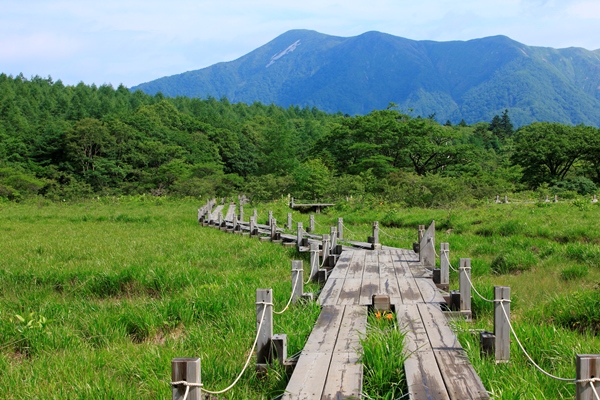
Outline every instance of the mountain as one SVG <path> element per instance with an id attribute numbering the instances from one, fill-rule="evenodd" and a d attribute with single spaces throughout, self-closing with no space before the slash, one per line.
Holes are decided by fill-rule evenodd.
<path id="1" fill-rule="evenodd" d="M 434 116 L 439 122 L 450 120 L 455 123 L 463 119 L 468 123 L 486 121 L 508 109 L 512 121 L 518 126 L 537 121 L 545 121 L 600 126 L 600 50 L 591 51 L 580 48 L 557 49 L 527 46 L 504 36 L 497 36 L 465 41 L 436 42 L 411 40 L 378 32 L 368 32 L 355 37 L 338 37 L 307 30 L 292 30 L 234 61 L 219 63 L 206 68 L 162 78 L 133 87 L 149 94 L 160 92 L 167 96 L 226 97 L 232 102 L 251 102 L 273 103 L 285 107 L 292 105 L 315 107 L 330 112 L 361 114 L 387 107 L 391 101 L 411 115 Z"/>

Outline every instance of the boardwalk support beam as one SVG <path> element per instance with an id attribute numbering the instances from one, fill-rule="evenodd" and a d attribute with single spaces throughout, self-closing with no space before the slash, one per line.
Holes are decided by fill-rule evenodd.
<path id="1" fill-rule="evenodd" d="M 200 358 L 174 358 L 171 363 L 172 369 L 172 373 L 171 382 L 185 382 L 198 385 L 201 384 L 201 367 Z M 172 385 L 172 400 L 182 400 L 185 398 L 189 400 L 201 400 L 201 388 L 198 386 L 189 386 L 189 392 L 186 398 L 185 395 L 188 388 L 183 384 L 179 384 L 177 385 Z"/>

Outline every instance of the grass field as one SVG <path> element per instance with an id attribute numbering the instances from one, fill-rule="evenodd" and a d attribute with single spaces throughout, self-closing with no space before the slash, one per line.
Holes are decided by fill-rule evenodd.
<path id="1" fill-rule="evenodd" d="M 218 390 L 228 385 L 240 371 L 255 336 L 255 289 L 274 288 L 275 310 L 284 307 L 290 292 L 290 260 L 303 257 L 289 249 L 197 226 L 196 213 L 199 202 L 140 197 L 127 199 L 106 198 L 74 204 L 44 202 L 24 204 L 0 203 L 0 371 L 0 397 L 9 399 L 34 398 L 169 398 L 170 360 L 176 357 L 202 357 L 202 379 L 207 389 Z M 555 375 L 572 378 L 575 372 L 574 359 L 576 353 L 600 353 L 600 267 L 600 207 L 581 200 L 555 204 L 490 204 L 443 210 L 403 209 L 387 204 L 368 205 L 353 201 L 336 206 L 317 216 L 317 232 L 326 234 L 341 216 L 346 226 L 345 237 L 363 241 L 371 234 L 371 221 L 380 220 L 382 243 L 409 249 L 416 238 L 416 226 L 435 220 L 438 228 L 436 242 L 450 242 L 451 263 L 456 266 L 460 257 L 471 257 L 474 284 L 484 296 L 491 297 L 494 284 L 512 287 L 511 313 L 516 332 L 537 363 Z M 460 339 L 488 390 L 498 399 L 573 399 L 575 386 L 547 378 L 531 366 L 513 341 L 510 364 L 502 365 L 480 358 L 477 329 L 493 330 L 492 306 L 474 297 L 475 322 L 456 324 Z M 275 317 L 275 332 L 288 334 L 290 355 L 300 350 L 319 312 L 315 304 L 295 305 L 285 315 Z M 226 397 L 244 399 L 272 398 L 283 391 L 287 377 L 275 367 L 263 381 L 248 372 Z M 284 200 L 258 207 L 260 222 L 265 222 L 269 208 L 281 224 L 289 211 Z M 293 219 L 308 225 L 308 214 L 293 213 Z M 457 276 L 451 273 L 451 288 L 458 288 Z M 381 351 L 375 338 L 374 353 Z"/>

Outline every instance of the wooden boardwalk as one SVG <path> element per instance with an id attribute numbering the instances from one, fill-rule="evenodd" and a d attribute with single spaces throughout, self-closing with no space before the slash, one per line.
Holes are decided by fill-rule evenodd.
<path id="1" fill-rule="evenodd" d="M 343 252 L 321 292 L 318 301 L 322 307 L 322 311 L 302 353 L 282 399 L 341 399 L 360 398 L 362 386 L 362 365 L 359 361 L 361 335 L 365 332 L 368 305 L 372 305 L 372 296 L 376 294 L 388 295 L 396 313 L 400 328 L 406 331 L 405 346 L 408 358 L 404 366 L 411 400 L 427 400 L 450 399 L 454 400 L 477 399 L 489 399 L 488 394 L 447 322 L 440 304 L 446 302 L 432 280 L 430 272 L 419 263 L 418 255 L 411 250 L 388 249 L 384 250 L 352 250 Z"/>
<path id="2" fill-rule="evenodd" d="M 447 302 L 432 280 L 431 270 L 424 267 L 415 251 L 385 247 L 379 250 L 367 250 L 371 243 L 351 242 L 352 247 L 345 246 L 329 274 L 317 300 L 323 309 L 304 347 L 282 398 L 289 400 L 336 399 L 360 399 L 362 394 L 363 367 L 360 361 L 360 339 L 366 330 L 368 309 L 372 304 L 374 295 L 389 295 L 391 307 L 395 311 L 399 326 L 406 334 L 404 346 L 407 357 L 405 371 L 410 400 L 447 400 L 488 399 L 489 396 L 448 323 L 442 307 Z M 219 206 L 207 216 L 208 222 L 215 220 L 224 207 Z M 232 221 L 235 210 L 233 204 L 229 208 L 224 222 L 226 226 Z M 285 244 L 296 240 L 296 235 L 279 234 Z M 260 235 L 269 234 L 269 226 L 256 224 Z M 238 222 L 241 231 L 249 230 L 249 223 Z M 321 242 L 317 235 L 306 235 L 311 242 Z M 230 223 L 232 232 L 235 227 Z"/>

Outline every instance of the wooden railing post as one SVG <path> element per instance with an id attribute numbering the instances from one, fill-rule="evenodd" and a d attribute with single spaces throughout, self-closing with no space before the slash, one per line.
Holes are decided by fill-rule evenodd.
<path id="1" fill-rule="evenodd" d="M 201 383 L 201 367 L 200 358 L 176 358 L 172 360 L 172 373 L 171 382 L 185 382 L 200 385 Z M 172 400 L 182 400 L 186 398 L 186 400 L 201 400 L 201 388 L 198 386 L 190 386 L 187 397 L 185 397 L 186 391 L 189 389 L 183 384 L 176 385 L 172 385 Z"/>
<path id="2" fill-rule="evenodd" d="M 440 248 L 440 283 L 443 285 L 449 285 L 449 268 L 450 264 L 449 257 L 449 243 L 441 243 Z"/>
<path id="3" fill-rule="evenodd" d="M 303 237 L 303 224 L 302 222 L 298 222 L 297 225 L 297 246 L 298 250 L 302 245 Z"/>
<path id="4" fill-rule="evenodd" d="M 253 209 L 253 214 L 255 221 L 256 224 L 258 221 L 258 214 L 257 209 Z"/>
<path id="5" fill-rule="evenodd" d="M 425 225 L 419 225 L 418 228 L 418 242 L 420 243 L 425 233 Z"/>
<path id="6" fill-rule="evenodd" d="M 496 362 L 501 363 L 508 362 L 510 358 L 510 291 L 510 287 L 494 286 L 494 297 L 495 301 L 494 306 L 494 329 L 495 341 L 494 345 Z"/>
<path id="7" fill-rule="evenodd" d="M 311 214 L 309 217 L 309 227 L 308 232 L 312 232 L 311 233 L 315 231 L 315 218 L 314 214 Z"/>
<path id="8" fill-rule="evenodd" d="M 338 218 L 337 227 L 337 238 L 341 240 L 343 240 L 343 218 Z"/>
<path id="9" fill-rule="evenodd" d="M 292 213 L 288 213 L 287 216 L 287 225 L 286 227 L 289 231 L 290 230 L 293 228 L 292 223 Z"/>
<path id="10" fill-rule="evenodd" d="M 239 220 L 240 222 L 244 222 L 244 214 L 243 205 L 240 201 L 239 210 Z"/>
<path id="11" fill-rule="evenodd" d="M 310 280 L 313 280 L 317 274 L 319 267 L 319 243 L 317 242 L 310 242 L 310 266 L 311 264 L 310 273 Z"/>
<path id="12" fill-rule="evenodd" d="M 251 216 L 250 219 L 250 236 L 253 237 L 257 235 L 256 217 L 255 216 Z"/>
<path id="13" fill-rule="evenodd" d="M 270 228 L 270 232 L 271 240 L 277 240 L 277 230 L 276 219 L 274 218 L 270 218 L 270 224 L 269 222 Z"/>
<path id="14" fill-rule="evenodd" d="M 471 260 L 468 258 L 461 258 L 460 261 L 459 274 L 460 306 L 460 310 L 461 314 L 464 314 L 467 318 L 471 318 L 471 287 L 470 283 L 471 271 Z"/>
<path id="15" fill-rule="evenodd" d="M 576 381 L 592 379 L 600 377 L 600 354 L 578 354 L 576 357 Z M 600 381 L 593 382 L 593 389 L 591 384 L 588 382 L 578 382 L 576 386 L 576 400 L 596 400 L 594 389 L 595 387 L 596 393 L 600 393 Z"/>
<path id="16" fill-rule="evenodd" d="M 335 254 L 335 250 L 337 245 L 337 232 L 336 227 L 330 227 L 330 254 Z"/>
<path id="17" fill-rule="evenodd" d="M 323 262 L 323 266 L 328 265 L 328 261 L 330 253 L 331 245 L 331 236 L 327 234 L 323 234 L 322 237 L 322 260 L 327 260 Z"/>
<path id="18" fill-rule="evenodd" d="M 257 333 L 256 356 L 256 364 L 257 370 L 263 371 L 270 360 L 270 341 L 273 334 L 273 311 L 272 304 L 273 298 L 272 289 L 256 289 L 256 321 Z"/>
<path id="19" fill-rule="evenodd" d="M 273 211 L 268 211 L 268 218 L 267 225 L 271 226 L 272 221 L 273 217 Z"/>
<path id="20" fill-rule="evenodd" d="M 292 260 L 292 303 L 296 303 L 298 299 L 302 297 L 304 291 L 303 272 L 303 260 Z"/>
<path id="21" fill-rule="evenodd" d="M 379 225 L 378 221 L 374 221 L 372 226 L 373 232 L 373 238 L 372 249 L 375 250 L 381 249 L 382 247 L 379 241 Z"/>

